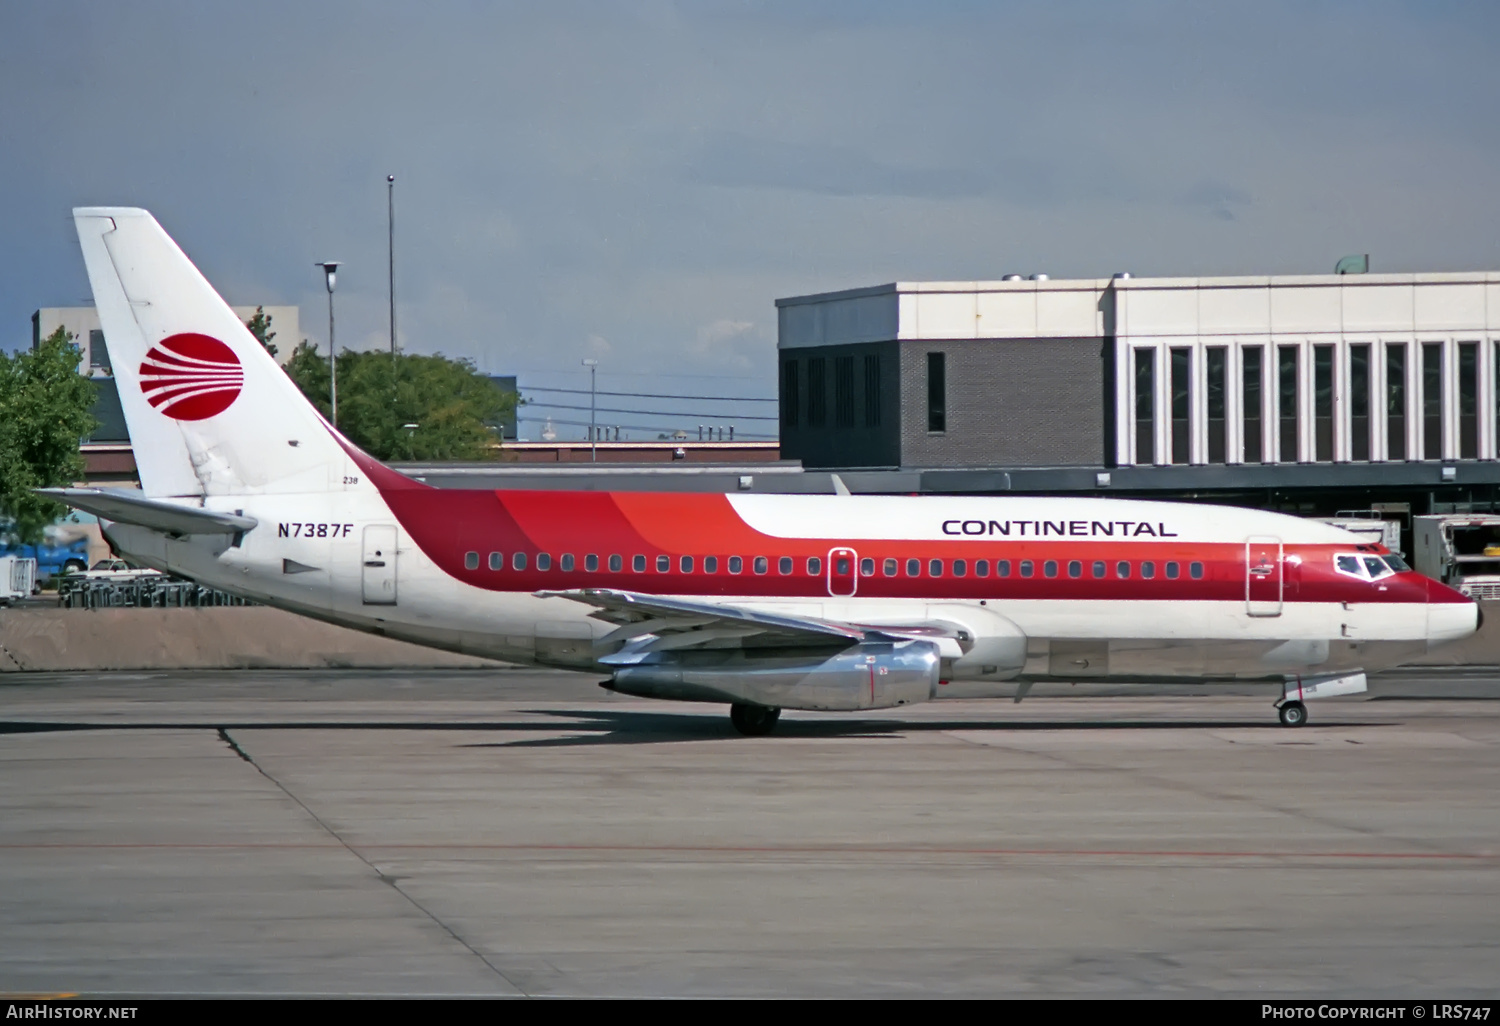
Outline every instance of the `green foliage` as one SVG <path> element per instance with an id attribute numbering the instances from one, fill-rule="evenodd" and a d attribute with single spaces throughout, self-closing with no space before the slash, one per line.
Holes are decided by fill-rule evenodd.
<path id="1" fill-rule="evenodd" d="M 84 466 L 79 449 L 81 439 L 98 425 L 89 412 L 97 396 L 94 384 L 79 373 L 80 352 L 69 333 L 60 327 L 34 350 L 9 356 L 0 351 L 0 517 L 12 522 L 19 541 L 33 543 L 40 541 L 43 529 L 65 513 L 67 507 L 32 494 L 32 488 L 68 486 L 82 478 Z"/>
<path id="2" fill-rule="evenodd" d="M 497 432 L 486 424 L 506 417 L 515 406 L 516 395 L 502 391 L 468 361 L 436 356 L 344 351 L 338 356 L 339 430 L 363 449 L 380 460 L 483 460 L 494 456 L 489 446 L 498 440 Z M 330 416 L 330 373 L 328 361 L 304 340 L 284 368 L 325 417 Z"/>
<path id="3" fill-rule="evenodd" d="M 265 314 L 262 306 L 257 306 L 256 312 L 246 324 L 247 328 L 269 353 L 273 358 L 278 354 L 278 348 L 271 343 L 277 333 L 271 330 L 272 316 Z"/>

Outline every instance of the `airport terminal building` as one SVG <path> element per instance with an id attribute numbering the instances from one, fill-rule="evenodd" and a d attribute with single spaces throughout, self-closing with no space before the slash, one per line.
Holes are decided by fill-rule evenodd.
<path id="1" fill-rule="evenodd" d="M 923 491 L 1114 490 L 1160 493 L 1330 492 L 1329 501 L 1357 504 L 1362 495 L 1426 496 L 1426 503 L 1492 501 L 1500 473 L 1500 272 L 1477 273 L 1052 280 L 1011 276 L 1001 281 L 904 283 L 777 300 L 782 455 L 810 467 L 920 470 Z"/>

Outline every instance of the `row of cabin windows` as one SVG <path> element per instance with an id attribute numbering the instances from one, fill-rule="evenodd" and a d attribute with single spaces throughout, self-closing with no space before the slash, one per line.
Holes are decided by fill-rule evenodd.
<path id="1" fill-rule="evenodd" d="M 1149 560 L 1140 562 L 1095 560 L 1041 561 L 1000 559 L 993 562 L 993 575 L 1000 578 L 1036 576 L 1038 561 L 1043 578 L 1057 578 L 1065 567 L 1066 576 L 1078 580 L 1086 575 L 1094 579 L 1114 579 L 1155 579 L 1158 575 L 1158 562 Z M 904 577 L 913 578 L 925 576 L 991 577 L 992 563 L 987 559 L 926 560 L 910 557 L 904 561 Z M 720 557 L 706 556 L 700 561 L 686 555 L 677 557 L 677 571 L 692 574 L 700 565 L 702 574 L 717 574 L 720 566 Z M 895 558 L 884 558 L 880 568 L 883 577 L 901 577 L 902 561 Z M 777 573 L 786 577 L 795 573 L 795 558 L 783 555 L 775 560 Z M 750 560 L 752 572 L 761 576 L 770 572 L 771 558 L 757 555 Z M 1181 578 L 1181 563 L 1167 560 L 1161 564 L 1162 575 L 1170 581 Z M 670 573 L 673 568 L 673 558 L 660 554 L 653 559 L 656 573 Z M 805 567 L 807 576 L 821 576 L 823 564 L 821 557 L 807 557 Z M 859 572 L 862 577 L 876 576 L 876 559 L 867 557 L 860 560 Z M 739 556 L 729 556 L 725 562 L 730 575 L 743 573 L 745 560 Z M 557 565 L 562 572 L 574 571 L 577 565 L 574 554 L 561 554 Z M 631 560 L 631 572 L 646 573 L 649 563 L 647 555 L 634 555 Z M 834 572 L 844 576 L 853 572 L 848 557 L 834 557 Z M 527 570 L 529 554 L 518 551 L 511 556 L 511 569 Z M 585 572 L 597 572 L 600 568 L 600 556 L 589 553 L 582 558 Z M 535 557 L 535 570 L 548 571 L 553 567 L 551 554 L 539 553 Z M 491 552 L 488 559 L 489 570 L 498 571 L 506 567 L 503 553 Z M 1187 565 L 1189 578 L 1203 579 L 1205 565 L 1195 560 Z M 467 570 L 479 570 L 480 553 L 472 551 L 465 554 L 464 563 Z M 609 555 L 607 565 L 610 572 L 623 572 L 624 561 L 621 555 Z"/>

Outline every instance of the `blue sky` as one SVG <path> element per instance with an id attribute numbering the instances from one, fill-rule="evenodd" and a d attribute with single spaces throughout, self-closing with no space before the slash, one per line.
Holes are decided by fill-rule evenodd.
<path id="1" fill-rule="evenodd" d="M 1062 276 L 1329 272 L 1340 254 L 1369 251 L 1375 271 L 1500 269 L 1500 120 L 1493 111 L 1500 5 L 1481 3 L 423 3 L 0 3 L 0 345 L 28 343 L 30 311 L 89 297 L 68 214 L 74 204 L 128 204 L 149 207 L 232 303 L 300 303 L 304 335 L 321 341 L 323 297 L 314 259 L 341 258 L 340 341 L 358 348 L 386 343 L 385 174 L 397 174 L 399 330 L 409 349 L 470 357 L 491 373 L 519 373 L 523 383 L 587 387 L 581 358 L 599 358 L 600 389 L 772 395 L 776 297 L 898 280 L 992 278 L 1011 271 Z"/>

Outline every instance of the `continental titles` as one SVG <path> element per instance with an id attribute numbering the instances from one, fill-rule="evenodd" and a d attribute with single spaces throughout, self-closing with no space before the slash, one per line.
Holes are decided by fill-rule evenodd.
<path id="1" fill-rule="evenodd" d="M 952 536 L 991 536 L 1040 538 L 1047 537 L 1102 537 L 1131 538 L 1142 537 L 1175 538 L 1179 534 L 1168 530 L 1163 522 L 1123 520 L 1100 521 L 1094 520 L 969 520 L 953 519 L 942 521 L 942 533 Z"/>

